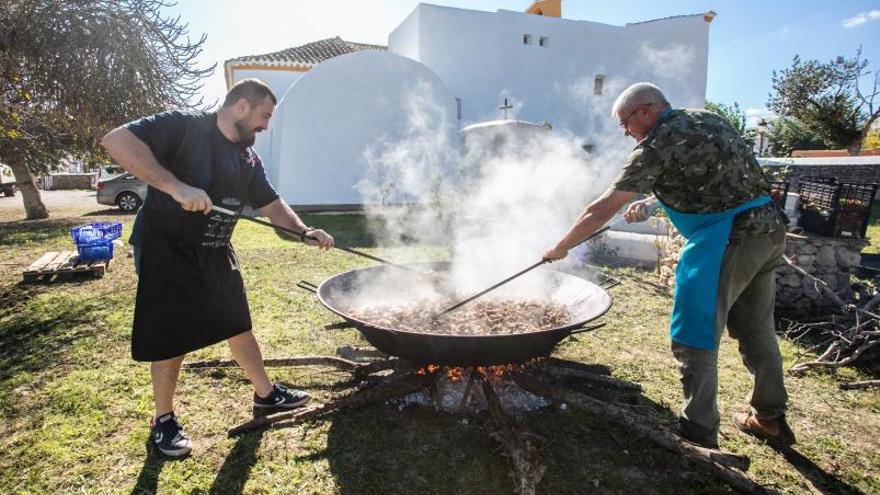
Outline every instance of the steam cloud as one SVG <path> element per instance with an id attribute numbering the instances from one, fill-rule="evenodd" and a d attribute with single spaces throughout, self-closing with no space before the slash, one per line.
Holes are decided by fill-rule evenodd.
<path id="1" fill-rule="evenodd" d="M 662 88 L 664 83 L 688 78 L 696 66 L 697 55 L 694 47 L 681 44 L 673 44 L 662 46 L 645 43 L 641 45 L 640 54 L 642 61 L 648 64 L 656 79 L 656 83 Z"/>
<path id="2" fill-rule="evenodd" d="M 560 119 L 565 122 L 579 121 L 589 129 L 588 136 L 574 134 L 564 127 L 523 129 L 500 125 L 469 133 L 465 143 L 457 133 L 453 117 L 447 114 L 436 90 L 427 83 L 416 84 L 406 95 L 405 138 L 397 141 L 385 140 L 365 152 L 368 170 L 358 187 L 371 219 L 379 219 L 374 233 L 383 248 L 399 246 L 401 240 L 446 247 L 451 258 L 454 287 L 459 292 L 470 294 L 540 260 L 543 252 L 558 240 L 588 203 L 608 188 L 630 147 L 610 115 L 613 98 L 622 88 L 622 82 L 606 81 L 604 95 L 593 95 L 593 78 L 556 90 L 571 101 L 571 114 Z M 541 297 L 547 294 L 546 277 L 534 272 L 499 292 L 525 297 Z M 412 283 L 412 275 L 391 269 L 386 280 L 371 280 L 370 287 L 397 287 L 393 292 L 364 294 L 367 299 L 381 299 L 390 304 L 389 294 L 400 294 L 399 288 Z M 523 105 L 509 94 L 504 94 L 515 108 L 507 117 L 511 118 Z M 408 298 L 431 298 L 431 291 L 408 292 Z M 576 249 L 566 260 L 575 264 L 582 252 Z M 592 155 L 581 148 L 586 142 L 594 146 Z"/>

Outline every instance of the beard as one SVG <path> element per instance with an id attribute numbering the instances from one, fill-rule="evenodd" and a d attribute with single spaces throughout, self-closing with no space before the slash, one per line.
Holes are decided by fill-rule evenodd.
<path id="1" fill-rule="evenodd" d="M 254 145 L 257 130 L 248 128 L 247 123 L 245 119 L 235 122 L 235 127 L 237 131 L 239 139 L 240 144 L 246 147 L 250 147 Z"/>

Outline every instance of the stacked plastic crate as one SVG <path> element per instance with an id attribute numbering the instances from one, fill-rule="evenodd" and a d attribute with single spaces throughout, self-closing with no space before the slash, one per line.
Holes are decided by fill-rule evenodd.
<path id="1" fill-rule="evenodd" d="M 80 261 L 98 261 L 113 259 L 113 241 L 121 237 L 122 231 L 122 226 L 120 222 L 98 222 L 72 228 L 70 232 L 73 239 L 77 247 Z"/>
<path id="2" fill-rule="evenodd" d="M 841 237 L 864 238 L 867 230 L 872 204 L 878 184 L 838 183 L 835 179 L 824 179 L 820 181 L 812 180 L 801 180 L 799 184 L 799 193 L 800 197 L 798 225 L 809 232 L 828 237 Z"/>

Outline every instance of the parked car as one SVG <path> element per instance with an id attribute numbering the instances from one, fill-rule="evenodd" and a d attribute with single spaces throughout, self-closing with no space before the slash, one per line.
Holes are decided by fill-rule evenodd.
<path id="1" fill-rule="evenodd" d="M 15 196 L 16 185 L 14 176 L 11 168 L 6 165 L 0 164 L 0 192 L 5 196 Z"/>
<path id="2" fill-rule="evenodd" d="M 142 205 L 147 193 L 147 184 L 130 173 L 124 173 L 114 177 L 102 180 L 97 183 L 97 203 L 105 205 L 117 206 L 122 210 L 126 212 L 134 212 Z"/>

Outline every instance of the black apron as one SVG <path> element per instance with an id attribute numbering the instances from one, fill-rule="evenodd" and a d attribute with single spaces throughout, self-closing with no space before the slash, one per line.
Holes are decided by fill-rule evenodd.
<path id="1" fill-rule="evenodd" d="M 246 294 L 236 255 L 229 241 L 238 218 L 214 212 L 208 215 L 181 210 L 158 210 L 145 208 L 143 214 L 144 227 L 141 246 L 141 260 L 132 337 L 132 358 L 138 361 L 157 361 L 180 356 L 250 330 L 252 326 Z M 248 148 L 241 147 L 236 174 L 219 169 L 215 153 L 213 179 L 207 192 L 214 204 L 239 212 L 244 205 L 253 170 L 253 154 Z"/>

